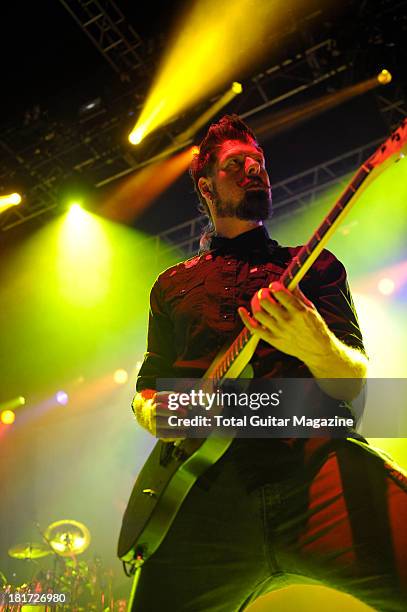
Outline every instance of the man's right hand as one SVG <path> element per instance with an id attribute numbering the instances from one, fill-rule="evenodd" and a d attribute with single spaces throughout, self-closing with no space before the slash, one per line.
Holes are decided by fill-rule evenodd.
<path id="1" fill-rule="evenodd" d="M 172 393 L 169 391 L 156 391 L 152 389 L 145 389 L 135 394 L 132 404 L 133 411 L 139 424 L 153 435 L 157 437 L 157 431 L 161 434 L 173 431 L 173 428 L 168 425 L 168 420 L 169 416 L 187 417 L 188 412 L 186 408 L 179 407 L 175 410 L 170 410 L 168 406 L 168 396 Z M 160 439 L 164 442 L 173 442 L 184 438 L 176 438 L 164 437 Z"/>

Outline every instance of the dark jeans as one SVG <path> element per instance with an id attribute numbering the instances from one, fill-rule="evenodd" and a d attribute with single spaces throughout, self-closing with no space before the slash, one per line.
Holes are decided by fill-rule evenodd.
<path id="1" fill-rule="evenodd" d="M 407 610 L 405 595 L 407 572 L 407 505 L 406 482 L 402 475 L 383 459 L 360 443 L 343 440 L 325 443 L 305 456 L 294 472 L 280 481 L 274 474 L 271 482 L 251 491 L 229 452 L 209 471 L 208 477 L 193 487 L 161 547 L 142 568 L 131 610 L 136 612 L 238 612 L 259 596 L 289 584 L 306 583 L 328 586 L 350 594 L 382 612 Z"/>

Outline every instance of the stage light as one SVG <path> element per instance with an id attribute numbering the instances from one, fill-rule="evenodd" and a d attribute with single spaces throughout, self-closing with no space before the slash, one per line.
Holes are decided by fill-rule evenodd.
<path id="1" fill-rule="evenodd" d="M 68 394 L 64 391 L 58 391 L 55 396 L 57 403 L 59 403 L 61 405 L 65 405 L 67 404 L 69 399 Z"/>
<path id="2" fill-rule="evenodd" d="M 395 288 L 395 284 L 393 280 L 389 278 L 382 278 L 378 283 L 378 291 L 384 295 L 389 295 L 393 293 Z"/>
<path id="3" fill-rule="evenodd" d="M 232 87 L 232 89 L 233 93 L 238 94 L 242 93 L 243 89 L 242 84 L 238 82 L 233 82 Z"/>
<path id="4" fill-rule="evenodd" d="M 8 196 L 8 202 L 13 205 L 17 205 L 21 203 L 22 199 L 19 193 L 13 193 Z"/>
<path id="5" fill-rule="evenodd" d="M 82 207 L 82 203 L 79 201 L 70 201 L 69 205 L 66 218 L 66 222 L 69 227 L 73 228 L 74 232 L 77 233 L 79 228 L 81 228 L 81 232 L 87 223 L 87 218 L 88 214 L 86 210 Z"/>
<path id="6" fill-rule="evenodd" d="M 71 202 L 69 206 L 69 208 L 68 213 L 70 217 L 75 217 L 79 218 L 83 216 L 84 210 L 80 202 Z"/>
<path id="7" fill-rule="evenodd" d="M 126 370 L 122 369 L 117 369 L 119 370 L 116 370 L 113 376 L 114 382 L 118 384 L 125 384 L 128 380 L 128 374 Z"/>
<path id="8" fill-rule="evenodd" d="M 0 196 L 0 212 L 1 212 L 13 206 L 19 205 L 22 201 L 22 198 L 20 194 L 16 193 L 10 193 L 12 194 L 8 194 Z"/>
<path id="9" fill-rule="evenodd" d="M 138 128 L 130 133 L 128 139 L 131 144 L 136 145 L 140 144 L 143 138 L 145 130 Z"/>
<path id="10" fill-rule="evenodd" d="M 79 114 L 81 117 L 88 118 L 87 116 L 94 116 L 94 111 L 96 111 L 100 112 L 100 111 L 102 107 L 102 101 L 100 97 L 98 97 L 86 103 L 79 108 Z"/>
<path id="11" fill-rule="evenodd" d="M 5 410 L 1 412 L 1 417 L 0 415 L 1 422 L 5 425 L 11 425 L 15 420 L 15 413 L 11 410 Z"/>
<path id="12" fill-rule="evenodd" d="M 379 73 L 379 75 L 377 77 L 378 82 L 382 85 L 385 85 L 391 82 L 392 78 L 392 76 L 390 72 L 388 70 L 384 69 Z"/>
<path id="13" fill-rule="evenodd" d="M 95 202 L 99 196 L 91 179 L 83 175 L 83 170 L 73 170 L 64 178 L 57 182 L 56 189 L 56 195 L 60 203 L 64 210 L 68 211 L 73 204 L 78 204 L 89 209 Z"/>

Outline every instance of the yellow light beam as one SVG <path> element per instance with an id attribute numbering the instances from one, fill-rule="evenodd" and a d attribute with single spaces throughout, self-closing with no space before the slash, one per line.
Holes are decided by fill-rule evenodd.
<path id="1" fill-rule="evenodd" d="M 22 202 L 22 198 L 20 194 L 16 193 L 12 193 L 6 195 L 0 196 L 0 213 L 14 206 L 18 205 Z"/>
<path id="2" fill-rule="evenodd" d="M 176 138 L 176 142 L 187 142 L 197 133 L 199 129 L 205 125 L 225 106 L 237 95 L 243 91 L 243 88 L 241 84 L 237 82 L 233 82 L 230 88 L 209 108 L 186 130 Z"/>
<path id="3" fill-rule="evenodd" d="M 69 304 L 73 307 L 86 309 L 95 308 L 106 301 L 110 290 L 110 286 L 113 269 L 113 251 L 105 225 L 99 216 L 82 209 L 79 203 L 75 202 L 71 206 L 66 214 L 61 218 L 59 228 L 55 263 L 57 276 L 56 288 L 64 303 Z"/>
<path id="4" fill-rule="evenodd" d="M 220 3 L 216 0 L 197 0 L 189 5 L 173 35 L 143 109 L 130 136 L 132 142 L 140 142 L 149 133 L 158 127 L 167 123 L 192 105 L 220 90 L 239 74 L 244 74 L 258 63 L 259 59 L 267 55 L 271 46 L 281 34 L 292 26 L 283 0 L 276 0 L 272 2 L 254 2 L 254 0 L 225 0 Z M 299 9 L 308 0 L 298 0 Z"/>

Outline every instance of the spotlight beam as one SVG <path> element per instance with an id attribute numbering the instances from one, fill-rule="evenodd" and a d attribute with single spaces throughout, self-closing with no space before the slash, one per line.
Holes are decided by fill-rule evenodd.
<path id="1" fill-rule="evenodd" d="M 95 187 L 98 188 L 102 187 L 116 180 L 143 169 L 152 164 L 162 161 L 166 159 L 172 155 L 183 149 L 192 143 L 192 138 L 189 138 L 188 140 L 172 145 L 164 150 L 160 153 L 144 161 L 137 164 L 137 166 L 130 168 L 128 168 L 96 184 Z"/>
<path id="2" fill-rule="evenodd" d="M 106 202 L 102 210 L 102 214 L 110 219 L 124 222 L 132 220 L 138 216 L 147 206 L 170 186 L 180 176 L 185 172 L 191 161 L 193 154 L 193 147 L 185 148 L 185 142 L 178 146 L 167 149 L 157 156 L 155 163 L 149 163 L 129 177 L 120 185 Z M 175 155 L 170 154 L 176 149 L 183 149 Z"/>
<path id="3" fill-rule="evenodd" d="M 184 142 L 195 136 L 199 129 L 205 125 L 225 106 L 237 95 L 239 95 L 243 90 L 242 85 L 235 81 L 228 90 L 195 121 L 190 127 L 177 137 L 176 141 Z"/>
<path id="4" fill-rule="evenodd" d="M 267 55 L 270 48 L 283 33 L 289 31 L 292 25 L 283 0 L 255 3 L 251 0 L 225 0 L 221 3 L 216 0 L 201 0 L 189 3 L 185 13 L 182 17 L 169 45 L 140 115 L 130 135 L 130 141 L 139 142 L 149 134 L 195 104 L 223 87 L 239 74 L 245 74 L 255 66 L 261 58 Z M 306 0 L 299 0 L 297 10 L 307 4 Z"/>

